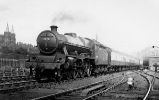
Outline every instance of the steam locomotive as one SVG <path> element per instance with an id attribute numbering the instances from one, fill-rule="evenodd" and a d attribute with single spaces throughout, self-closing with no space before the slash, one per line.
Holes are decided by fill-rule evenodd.
<path id="1" fill-rule="evenodd" d="M 75 79 L 78 77 L 83 77 L 97 74 L 102 73 L 106 73 L 112 71 L 120 71 L 128 69 L 135 69 L 139 68 L 140 62 L 140 60 L 134 57 L 125 54 L 114 50 L 108 47 L 93 39 L 85 38 L 76 35 L 76 33 L 71 33 L 59 34 L 57 30 L 58 26 L 50 26 L 51 30 L 47 30 L 43 31 L 38 35 L 37 40 L 37 46 L 40 52 L 38 55 L 30 56 L 29 61 L 30 62 L 35 64 L 35 76 L 37 80 L 40 80 L 45 78 L 50 79 L 55 79 L 59 81 L 63 78 L 68 78 L 68 79 L 72 78 Z"/>

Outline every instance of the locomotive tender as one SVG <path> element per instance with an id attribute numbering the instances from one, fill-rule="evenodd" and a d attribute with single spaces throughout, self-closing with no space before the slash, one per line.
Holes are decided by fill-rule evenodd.
<path id="1" fill-rule="evenodd" d="M 87 38 L 80 37 L 75 34 L 77 33 L 71 33 L 59 34 L 57 30 L 58 26 L 51 26 L 51 30 L 46 30 L 41 32 L 37 38 L 37 46 L 40 52 L 40 54 L 35 56 L 30 56 L 29 62 L 36 64 L 35 71 L 35 76 L 37 80 L 44 78 L 52 79 L 53 78 L 59 81 L 63 78 L 73 78 L 80 77 L 89 76 L 93 74 L 105 73 L 113 70 L 114 71 L 119 71 L 127 69 L 131 69 L 138 68 L 140 63 L 139 59 L 133 57 L 120 52 L 114 50 L 106 46 L 95 40 Z"/>

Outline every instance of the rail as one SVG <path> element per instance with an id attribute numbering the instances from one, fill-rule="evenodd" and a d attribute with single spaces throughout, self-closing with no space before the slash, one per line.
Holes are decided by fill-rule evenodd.
<path id="1" fill-rule="evenodd" d="M 151 80 L 149 79 L 148 81 L 150 85 L 149 84 L 149 88 L 146 94 L 147 95 L 145 95 L 143 100 L 146 100 L 147 99 L 149 95 L 152 90 L 153 85 L 155 80 L 155 78 L 159 78 L 157 77 L 156 76 L 157 73 L 155 73 L 152 75 L 145 73 L 146 74 L 153 77 L 153 79 Z"/>
<path id="2" fill-rule="evenodd" d="M 86 98 L 82 99 L 83 100 L 89 100 L 99 95 L 107 92 L 112 89 L 121 84 L 125 82 L 126 81 L 123 82 L 124 78 L 125 79 L 125 75 L 119 82 L 108 88 L 107 89 L 92 95 Z"/>
<path id="3" fill-rule="evenodd" d="M 107 81 L 117 78 L 121 77 L 122 75 L 119 76 L 111 78 L 101 81 L 97 82 L 84 86 L 78 88 L 70 89 L 72 90 L 67 90 L 63 92 L 53 94 L 49 95 L 36 98 L 32 99 L 33 100 L 41 100 L 52 99 L 56 99 L 54 98 L 59 97 L 63 95 L 68 94 L 73 92 L 78 91 L 92 87 L 100 84 Z"/>

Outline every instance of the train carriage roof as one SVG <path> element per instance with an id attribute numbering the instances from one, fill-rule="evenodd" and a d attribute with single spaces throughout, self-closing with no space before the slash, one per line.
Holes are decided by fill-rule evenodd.
<path id="1" fill-rule="evenodd" d="M 119 51 L 112 49 L 112 52 L 118 53 L 118 54 L 129 57 L 134 59 L 138 59 L 138 58 L 133 56 Z"/>

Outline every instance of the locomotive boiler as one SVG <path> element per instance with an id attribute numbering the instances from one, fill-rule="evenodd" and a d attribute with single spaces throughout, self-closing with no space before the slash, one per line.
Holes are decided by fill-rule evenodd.
<path id="1" fill-rule="evenodd" d="M 51 26 L 51 30 L 47 30 L 43 31 L 38 35 L 37 40 L 37 46 L 40 52 L 38 55 L 36 55 L 30 56 L 30 58 L 28 62 L 30 62 L 34 63 L 35 67 L 35 76 L 37 80 L 40 80 L 45 78 L 50 79 L 55 79 L 59 82 L 62 78 L 66 78 L 68 79 L 72 78 L 74 79 L 78 77 L 91 76 L 89 75 L 103 73 L 110 71 L 117 71 L 130 68 L 136 68 L 139 64 L 137 59 L 122 53 L 117 52 L 110 48 L 93 39 L 85 38 L 79 36 L 78 37 L 76 33 L 71 33 L 59 34 L 57 30 L 58 26 Z"/>

